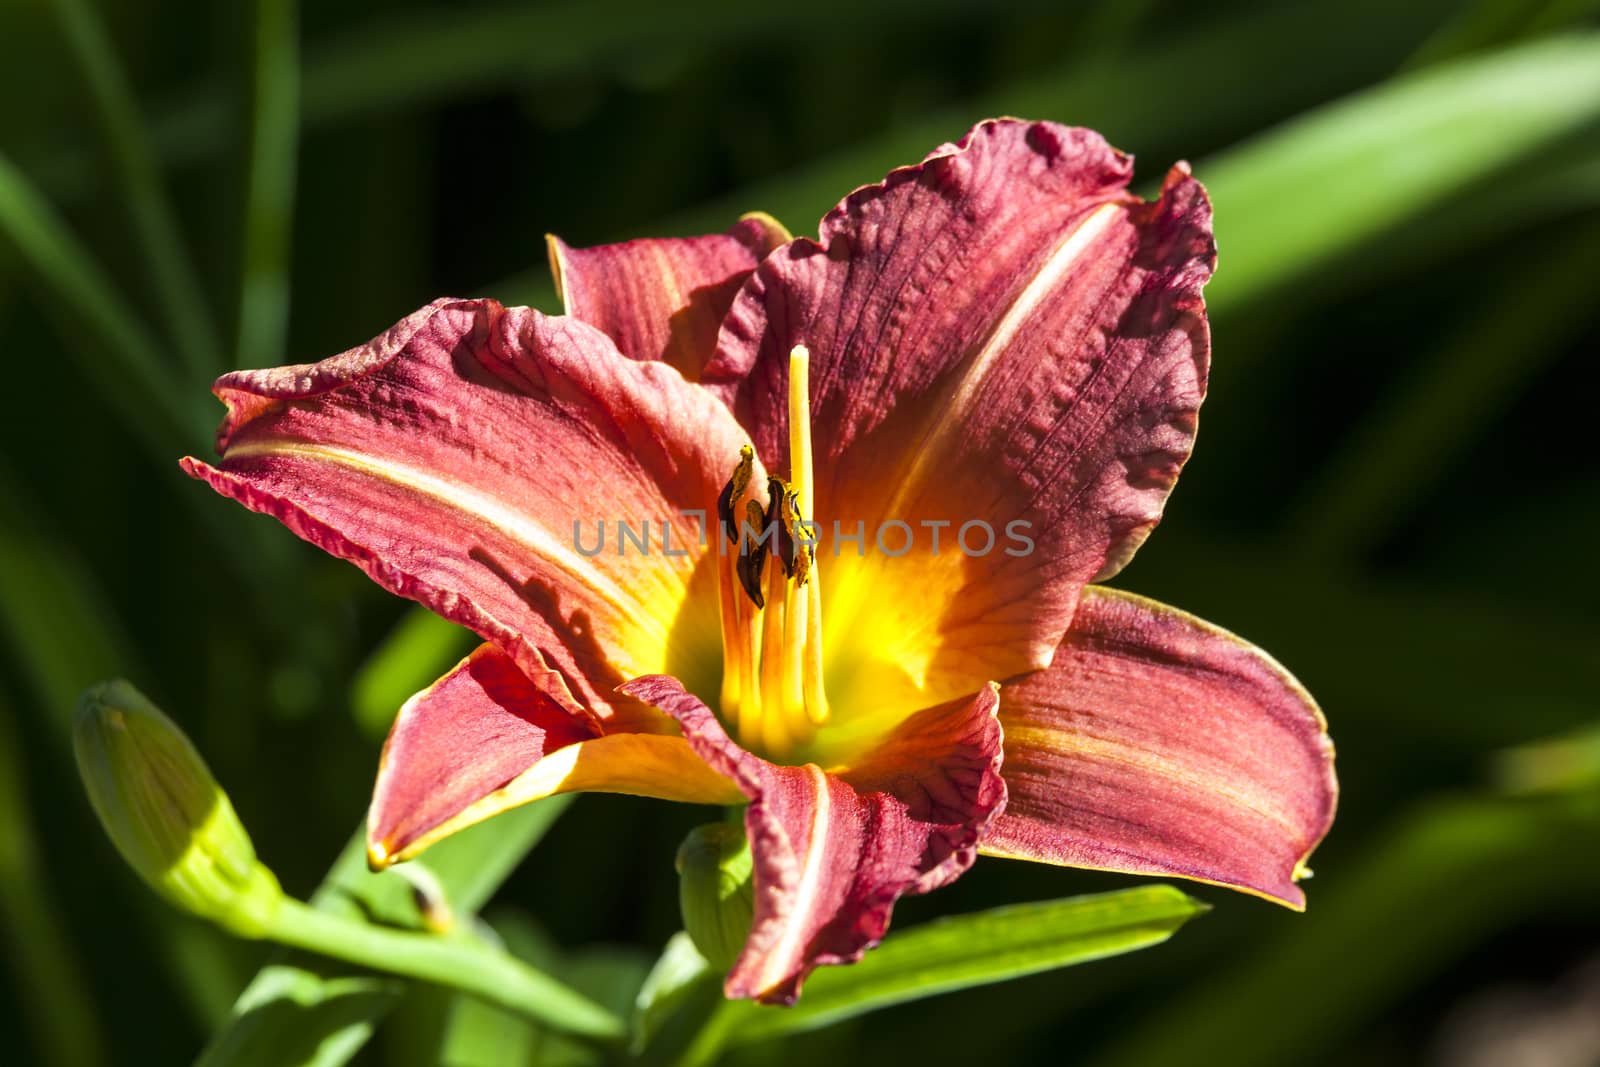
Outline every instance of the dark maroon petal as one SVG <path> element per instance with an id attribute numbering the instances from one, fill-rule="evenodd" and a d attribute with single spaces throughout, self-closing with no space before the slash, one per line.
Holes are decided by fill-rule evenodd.
<path id="1" fill-rule="evenodd" d="M 1153 527 L 1191 446 L 1208 370 L 1208 337 L 1201 291 L 1214 266 L 1210 206 L 1183 164 L 1169 172 L 1159 201 L 1145 204 L 1127 191 L 1132 162 L 1090 130 L 999 119 L 978 125 L 961 141 L 852 194 L 823 220 L 819 240 L 797 239 L 764 259 L 733 306 L 704 381 L 730 395 L 769 469 L 782 476 L 787 467 L 786 401 L 789 351 L 807 344 L 827 625 L 899 635 L 898 646 L 856 673 L 887 693 L 896 671 L 916 679 L 927 700 L 942 700 L 1047 663 L 1065 631 L 1082 584 L 1117 571 Z M 836 520 L 847 534 L 864 522 L 867 551 L 834 537 L 839 559 L 828 548 Z M 957 533 L 965 522 L 985 522 L 997 540 L 988 552 L 979 527 L 957 551 Z M 908 523 L 886 536 L 893 556 L 872 544 L 883 519 Z M 1029 542 L 1006 537 L 1012 522 Z"/>
<path id="2" fill-rule="evenodd" d="M 381 584 L 473 629 L 506 652 L 541 690 L 603 719 L 615 714 L 614 684 L 643 671 L 673 669 L 700 685 L 714 686 L 721 660 L 718 611 L 703 519 L 685 512 L 710 509 L 746 437 L 721 404 L 667 366 L 625 360 L 602 333 L 582 322 L 484 301 L 438 301 L 370 343 L 319 364 L 229 374 L 215 388 L 229 409 L 217 442 L 224 456 L 216 467 L 188 458 L 185 470 L 247 506 L 272 515 L 313 544 L 358 565 Z M 648 526 L 649 553 L 618 544 L 617 522 Z M 590 555 L 600 522 L 608 528 L 604 550 Z M 662 549 L 663 523 L 671 530 L 673 552 Z"/>
<path id="3" fill-rule="evenodd" d="M 1297 682 L 1265 653 L 1231 634 L 1163 605 L 1114 590 L 1089 587 L 1051 668 L 1004 687 L 1001 696 L 1009 805 L 984 836 L 982 852 L 1066 865 L 1190 878 L 1237 888 L 1302 908 L 1305 896 L 1295 882 L 1307 873 L 1304 862 L 1331 825 L 1337 794 L 1332 745 L 1321 712 Z"/>
<path id="4" fill-rule="evenodd" d="M 594 325 L 611 337 L 622 353 L 636 360 L 659 360 L 673 366 L 691 380 L 697 379 L 715 350 L 719 327 L 741 285 L 764 256 L 790 237 L 771 217 L 752 213 L 725 233 L 689 238 L 642 239 L 588 248 L 572 248 L 553 236 L 548 239 L 552 271 L 567 314 Z"/>
<path id="5" fill-rule="evenodd" d="M 629 682 L 624 690 L 677 718 L 688 741 L 709 765 L 735 782 L 751 800 L 745 823 L 754 858 L 755 917 L 750 935 L 724 986 L 728 997 L 753 997 L 767 1003 L 792 1004 L 809 972 L 820 965 L 854 962 L 884 937 L 896 899 L 947 884 L 972 864 L 979 835 L 1006 800 L 999 774 L 1000 743 L 994 688 L 988 687 L 973 698 L 916 715 L 853 771 L 831 774 L 813 764 L 797 767 L 771 764 L 732 743 L 711 711 L 672 678 L 657 676 Z"/>

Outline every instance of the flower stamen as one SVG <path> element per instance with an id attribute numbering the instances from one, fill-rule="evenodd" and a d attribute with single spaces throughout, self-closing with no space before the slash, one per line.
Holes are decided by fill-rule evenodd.
<path id="1" fill-rule="evenodd" d="M 812 505 L 813 472 L 809 406 L 808 351 L 797 345 L 791 354 L 789 407 L 791 480 L 768 476 L 766 507 L 749 494 L 755 482 L 754 450 L 745 446 L 717 502 L 719 518 L 726 540 L 738 550 L 734 559 L 718 568 L 723 620 L 724 667 L 722 718 L 746 748 L 757 748 L 778 759 L 810 741 L 817 726 L 827 721 L 828 709 L 822 679 L 821 606 L 814 524 L 806 519 Z"/>

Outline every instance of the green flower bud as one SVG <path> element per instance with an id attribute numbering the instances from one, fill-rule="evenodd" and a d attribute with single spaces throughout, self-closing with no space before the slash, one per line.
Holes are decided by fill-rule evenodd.
<path id="1" fill-rule="evenodd" d="M 698 827 L 687 836 L 677 853 L 676 868 L 680 876 L 680 904 L 685 930 L 702 956 L 717 969 L 731 968 L 749 933 L 753 918 L 752 857 L 742 826 L 719 823 Z"/>
<path id="2" fill-rule="evenodd" d="M 283 897 L 274 874 L 257 860 L 250 838 L 206 764 L 182 731 L 131 685 L 119 680 L 92 687 L 81 698 L 74 725 L 74 747 L 79 771 L 96 814 L 118 851 L 142 879 L 178 907 L 217 922 L 242 937 L 262 937 Z"/>

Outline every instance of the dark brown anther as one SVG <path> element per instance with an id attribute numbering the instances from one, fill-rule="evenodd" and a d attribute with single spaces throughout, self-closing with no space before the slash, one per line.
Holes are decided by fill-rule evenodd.
<path id="1" fill-rule="evenodd" d="M 734 514 L 734 505 L 745 493 L 753 474 L 753 448 L 746 444 L 740 448 L 740 458 L 728 482 L 719 495 L 717 503 L 718 516 L 724 533 L 730 544 L 738 545 L 740 541 L 738 521 Z"/>
<path id="2" fill-rule="evenodd" d="M 773 530 L 773 550 L 783 569 L 786 577 L 794 577 L 798 545 L 794 537 L 794 530 L 791 520 L 793 494 L 781 479 L 768 475 L 769 503 L 766 516 L 767 525 Z"/>
<path id="3" fill-rule="evenodd" d="M 795 533 L 794 538 L 796 545 L 795 565 L 790 575 L 794 580 L 797 587 L 804 587 L 808 579 L 813 559 L 813 546 L 801 539 L 800 532 L 804 529 L 799 509 L 798 494 L 790 493 L 787 498 L 789 507 L 792 513 Z"/>
<path id="4" fill-rule="evenodd" d="M 771 542 L 772 530 L 760 505 L 754 500 L 746 501 L 746 518 L 739 535 L 739 557 L 736 564 L 736 572 L 745 591 L 758 608 L 764 607 L 764 595 L 762 587 L 764 568 Z"/>
<path id="5" fill-rule="evenodd" d="M 803 519 L 800 513 L 798 493 L 780 479 L 769 475 L 769 491 L 771 503 L 768 512 L 768 522 L 775 528 L 775 551 L 783 566 L 786 577 L 794 579 L 799 586 L 803 586 L 809 575 L 812 560 L 810 546 L 805 543 Z"/>

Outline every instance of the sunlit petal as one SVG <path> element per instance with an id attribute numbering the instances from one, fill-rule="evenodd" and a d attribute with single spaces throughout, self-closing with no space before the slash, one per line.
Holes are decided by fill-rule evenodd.
<path id="1" fill-rule="evenodd" d="M 574 690 L 564 702 L 605 719 L 618 710 L 613 686 L 643 670 L 675 669 L 703 691 L 714 692 L 720 670 L 719 621 L 704 519 L 745 436 L 722 405 L 663 364 L 629 361 L 593 326 L 485 301 L 440 301 L 411 316 L 373 342 L 315 365 L 229 374 L 216 387 L 230 410 L 219 437 L 220 464 L 184 460 L 185 470 L 255 510 L 271 514 L 307 540 L 360 566 L 379 583 L 473 629 L 504 650 L 547 691 Z M 649 545 L 621 541 L 620 522 Z"/>
<path id="2" fill-rule="evenodd" d="M 822 523 L 830 691 L 836 679 L 909 710 L 1048 663 L 1069 622 L 1081 584 L 1119 569 L 1151 529 L 1190 450 L 1207 374 L 1208 336 L 1200 291 L 1215 263 L 1209 203 L 1185 166 L 1173 168 L 1157 201 L 1146 203 L 1128 193 L 1132 162 L 1091 131 L 1011 119 L 981 123 L 963 140 L 852 194 L 822 221 L 820 240 L 798 239 L 767 257 L 736 300 L 705 380 L 737 390 L 736 408 L 771 469 L 785 470 L 788 352 L 798 342 L 809 346 L 817 476 L 815 517 Z M 865 543 L 844 540 L 861 522 Z"/>
<path id="3" fill-rule="evenodd" d="M 640 239 L 588 248 L 573 248 L 552 235 L 548 240 L 552 271 L 567 314 L 601 328 L 630 359 L 665 361 L 694 381 L 715 350 L 719 327 L 742 283 L 765 255 L 790 237 L 772 217 L 752 213 L 725 233 L 691 238 Z"/>
<path id="4" fill-rule="evenodd" d="M 1305 896 L 1295 882 L 1307 873 L 1304 862 L 1331 825 L 1337 794 L 1332 749 L 1320 711 L 1298 683 L 1266 654 L 1235 636 L 1171 608 L 1125 593 L 1091 586 L 1086 592 L 1064 644 L 1050 668 L 1003 687 L 1001 699 L 1009 804 L 984 837 L 983 852 L 1067 865 L 1191 878 L 1238 888 L 1301 908 Z"/>
<path id="5" fill-rule="evenodd" d="M 634 733 L 599 736 L 586 720 L 573 716 L 531 682 L 503 652 L 485 644 L 434 685 L 415 696 L 402 708 L 386 743 L 369 813 L 367 850 L 375 866 L 406 859 L 454 832 L 516 806 L 559 793 L 586 791 L 625 793 L 695 803 L 740 803 L 744 795 L 728 780 L 710 769 L 679 735 Z"/>

